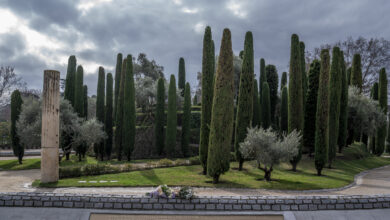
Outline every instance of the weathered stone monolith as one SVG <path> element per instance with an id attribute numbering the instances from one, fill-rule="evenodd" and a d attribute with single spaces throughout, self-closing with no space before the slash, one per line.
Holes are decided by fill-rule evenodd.
<path id="1" fill-rule="evenodd" d="M 57 182 L 59 178 L 59 113 L 60 95 L 59 88 L 60 72 L 53 70 L 45 70 L 44 73 L 43 96 L 42 109 L 42 123 L 41 146 L 41 182 L 44 183 L 53 182 Z"/>

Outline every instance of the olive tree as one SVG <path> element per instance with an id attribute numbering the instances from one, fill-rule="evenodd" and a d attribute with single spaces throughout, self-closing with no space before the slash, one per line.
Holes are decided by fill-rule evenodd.
<path id="1" fill-rule="evenodd" d="M 348 120 L 351 124 L 351 128 L 354 128 L 353 134 L 359 134 L 361 133 L 370 136 L 376 135 L 377 130 L 382 126 L 386 125 L 386 116 L 380 108 L 377 100 L 371 99 L 361 93 L 359 88 L 350 85 L 348 93 Z"/>
<path id="2" fill-rule="evenodd" d="M 62 99 L 60 103 L 60 144 L 64 153 L 69 152 L 73 146 L 78 153 L 84 154 L 87 150 L 86 146 L 91 146 L 92 144 L 100 142 L 106 138 L 106 134 L 103 130 L 103 124 L 94 118 L 87 121 L 77 116 L 77 114 L 73 109 L 69 101 Z M 30 146 L 41 146 L 41 120 L 42 122 L 41 113 L 41 101 L 33 98 L 29 98 L 24 101 L 19 119 L 17 123 L 17 132 L 21 142 L 25 147 Z M 70 137 L 70 141 L 66 143 L 62 141 L 64 136 Z"/>
<path id="3" fill-rule="evenodd" d="M 248 128 L 248 132 L 247 136 L 244 141 L 245 142 L 240 143 L 240 150 L 244 158 L 249 159 L 253 159 L 257 161 L 257 166 L 260 170 L 264 171 L 264 180 L 271 181 L 271 173 L 273 170 L 273 166 L 278 164 L 284 161 L 288 161 L 292 158 L 298 154 L 298 148 L 300 144 L 301 137 L 301 133 L 294 130 L 287 135 L 283 134 L 281 138 L 278 133 L 279 132 L 274 132 L 271 128 L 267 129 L 259 128 Z"/>

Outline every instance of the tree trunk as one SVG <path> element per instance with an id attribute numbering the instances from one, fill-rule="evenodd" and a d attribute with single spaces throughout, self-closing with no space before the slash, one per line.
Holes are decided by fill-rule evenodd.
<path id="1" fill-rule="evenodd" d="M 66 160 L 68 161 L 70 158 L 70 153 L 66 153 Z"/>
<path id="2" fill-rule="evenodd" d="M 266 181 L 271 181 L 271 170 L 265 170 L 264 173 L 265 171 L 264 178 Z"/>
<path id="3" fill-rule="evenodd" d="M 203 175 L 207 175 L 207 168 L 205 166 L 203 169 Z"/>
<path id="4" fill-rule="evenodd" d="M 317 175 L 320 176 L 321 176 L 321 173 L 322 169 L 317 169 Z"/>
<path id="5" fill-rule="evenodd" d="M 297 163 L 292 163 L 292 171 L 295 172 L 297 171 L 296 167 L 297 169 Z"/>
<path id="6" fill-rule="evenodd" d="M 243 167 L 244 160 L 240 160 L 239 162 L 239 166 L 238 170 L 241 171 L 242 171 Z"/>
<path id="7" fill-rule="evenodd" d="M 362 144 L 363 142 L 367 147 L 368 140 L 368 136 L 364 134 L 362 136 L 361 142 L 362 140 Z"/>
<path id="8" fill-rule="evenodd" d="M 79 159 L 80 162 L 82 159 L 82 154 L 80 153 L 78 153 Z"/>
<path id="9" fill-rule="evenodd" d="M 219 175 L 215 175 L 217 176 L 213 176 L 213 184 L 218 184 L 219 182 Z"/>
<path id="10" fill-rule="evenodd" d="M 19 164 L 22 164 L 22 160 L 23 156 L 21 154 L 20 156 L 19 154 L 18 159 Z"/>

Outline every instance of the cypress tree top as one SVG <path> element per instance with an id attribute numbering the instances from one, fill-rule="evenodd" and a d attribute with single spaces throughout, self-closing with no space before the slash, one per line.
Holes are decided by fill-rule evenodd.
<path id="1" fill-rule="evenodd" d="M 280 88 L 282 91 L 283 87 L 287 86 L 287 72 L 283 72 L 282 75 L 281 80 L 281 84 Z"/>
<path id="2" fill-rule="evenodd" d="M 265 61 L 262 57 L 260 60 L 260 74 L 259 83 L 260 89 L 259 93 L 261 97 L 262 91 L 262 86 L 264 82 L 267 82 L 267 78 L 265 68 Z M 261 105 L 261 100 L 260 103 Z"/>
<path id="3" fill-rule="evenodd" d="M 76 69 L 76 57 L 73 55 L 69 57 L 68 62 L 67 72 L 65 84 L 64 98 L 67 100 L 69 100 L 72 106 L 73 107 L 74 107 L 75 97 L 75 87 Z"/>
<path id="4" fill-rule="evenodd" d="M 105 86 L 105 73 L 104 68 L 100 66 L 99 68 L 98 83 L 97 89 L 96 108 L 96 119 L 103 123 L 104 123 L 105 103 L 104 105 L 105 95 L 105 90 L 104 92 Z"/>
<path id="5" fill-rule="evenodd" d="M 116 68 L 115 73 L 115 83 L 114 100 L 114 120 L 116 120 L 116 108 L 118 101 L 119 92 L 120 88 L 120 84 L 122 68 L 122 54 L 120 53 L 118 53 L 117 56 Z"/>
<path id="6" fill-rule="evenodd" d="M 87 85 L 84 85 L 83 88 L 84 95 L 84 99 L 83 104 L 84 104 L 83 111 L 83 116 L 87 121 L 88 117 L 88 89 Z"/>
<path id="7" fill-rule="evenodd" d="M 355 86 L 358 87 L 362 92 L 362 73 L 361 58 L 360 54 L 355 54 L 353 57 L 352 65 L 351 70 L 351 79 L 350 84 Z"/>
<path id="8" fill-rule="evenodd" d="M 181 91 L 182 96 L 184 96 L 184 92 L 186 80 L 185 66 L 185 62 L 183 57 L 180 57 L 179 61 L 179 65 L 178 80 L 178 87 Z"/>
<path id="9" fill-rule="evenodd" d="M 281 114 L 280 119 L 280 129 L 282 132 L 287 133 L 288 129 L 288 92 L 287 87 L 284 86 L 282 90 L 281 98 L 281 102 L 280 113 Z"/>

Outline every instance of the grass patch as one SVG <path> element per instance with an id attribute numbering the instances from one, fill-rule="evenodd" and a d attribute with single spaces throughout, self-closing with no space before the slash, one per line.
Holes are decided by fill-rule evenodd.
<path id="1" fill-rule="evenodd" d="M 298 190 L 320 189 L 341 187 L 350 184 L 353 180 L 356 174 L 365 170 L 390 164 L 390 159 L 381 157 L 368 157 L 360 160 L 354 159 L 347 160 L 339 159 L 335 161 L 333 169 L 323 169 L 324 176 L 316 176 L 316 172 L 313 159 L 305 156 L 299 164 L 297 172 L 292 172 L 290 164 L 282 164 L 276 167 L 272 174 L 273 181 L 268 182 L 263 180 L 263 172 L 254 167 L 254 162 L 246 162 L 244 165 L 244 171 L 237 171 L 238 164 L 235 162 L 231 163 L 231 170 L 220 177 L 220 184 L 212 185 L 212 178 L 201 175 L 202 167 L 198 165 L 192 166 L 185 166 L 166 168 L 160 168 L 115 174 L 109 174 L 94 176 L 88 176 L 62 179 L 56 183 L 45 184 L 41 184 L 38 180 L 33 183 L 33 186 L 51 187 L 64 187 L 121 186 L 135 187 L 140 186 L 157 186 L 162 184 L 166 184 L 170 186 L 190 186 L 213 187 L 242 188 L 256 188 L 275 189 Z M 109 182 L 103 183 L 80 183 L 77 181 L 99 181 L 104 180 Z M 110 180 L 115 180 L 119 182 L 110 183 Z"/>
<path id="2" fill-rule="evenodd" d="M 39 158 L 35 158 L 33 159 L 23 159 L 22 164 L 19 164 L 18 160 L 17 159 L 5 160 L 0 160 L 0 170 L 16 170 L 35 169 L 40 169 L 40 165 L 41 161 Z"/>
<path id="3" fill-rule="evenodd" d="M 144 159 L 132 160 L 129 162 L 126 160 L 118 161 L 117 159 L 113 159 L 109 161 L 100 161 L 93 157 L 87 156 L 81 161 L 78 160 L 78 156 L 72 154 L 67 162 L 64 157 L 60 163 L 60 167 L 79 167 L 89 165 L 98 165 L 96 164 L 104 165 L 114 165 L 129 164 L 149 163 L 151 164 L 156 163 L 160 163 L 165 161 L 168 159 Z M 0 160 L 0 170 L 17 170 L 36 169 L 40 169 L 41 159 L 39 158 L 35 158 L 33 159 L 23 159 L 23 164 L 19 164 L 17 159 L 4 160 Z M 178 158 L 173 161 L 187 159 L 191 160 L 194 158 Z"/>

